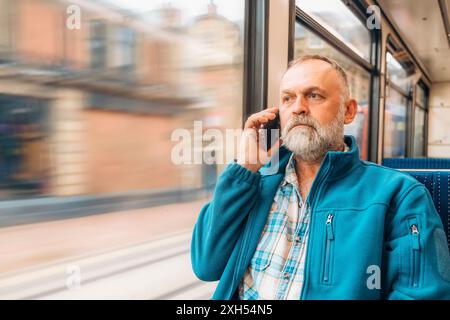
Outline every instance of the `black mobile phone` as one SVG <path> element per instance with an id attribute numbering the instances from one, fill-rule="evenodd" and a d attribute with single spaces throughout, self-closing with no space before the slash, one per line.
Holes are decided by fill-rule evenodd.
<path id="1" fill-rule="evenodd" d="M 267 123 L 263 125 L 262 129 L 266 129 L 266 130 L 263 135 L 266 145 L 266 150 L 269 150 L 278 140 L 280 138 L 281 132 L 279 113 L 278 111 L 276 114 L 276 118 L 267 122 Z"/>

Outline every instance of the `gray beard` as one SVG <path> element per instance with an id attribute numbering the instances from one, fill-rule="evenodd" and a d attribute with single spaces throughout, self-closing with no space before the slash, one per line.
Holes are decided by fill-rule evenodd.
<path id="1" fill-rule="evenodd" d="M 300 159 L 308 163 L 316 163 L 321 161 L 325 156 L 328 151 L 336 150 L 343 145 L 344 131 L 344 120 L 343 114 L 341 111 L 334 120 L 326 126 L 322 127 L 313 119 L 299 116 L 295 119 L 291 118 L 283 130 L 282 135 L 283 143 L 287 149 L 293 152 Z M 294 127 L 290 130 L 288 130 L 298 122 L 307 124 L 315 128 L 303 126 Z"/>

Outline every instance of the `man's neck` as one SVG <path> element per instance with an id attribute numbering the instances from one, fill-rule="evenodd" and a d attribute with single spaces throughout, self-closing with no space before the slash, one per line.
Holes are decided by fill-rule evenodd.
<path id="1" fill-rule="evenodd" d="M 307 162 L 303 160 L 297 156 L 295 156 L 296 164 L 296 172 L 299 183 L 301 181 L 313 181 L 320 167 L 321 163 L 323 159 L 320 159 L 319 161 L 311 163 L 312 162 Z"/>
<path id="2" fill-rule="evenodd" d="M 323 157 L 313 162 L 307 162 L 294 154 L 295 159 L 296 171 L 297 178 L 301 190 L 300 191 L 303 199 L 305 199 L 314 180 L 320 168 L 321 164 L 323 160 Z M 331 150 L 334 151 L 345 151 L 345 145 L 343 141 L 343 142 Z"/>

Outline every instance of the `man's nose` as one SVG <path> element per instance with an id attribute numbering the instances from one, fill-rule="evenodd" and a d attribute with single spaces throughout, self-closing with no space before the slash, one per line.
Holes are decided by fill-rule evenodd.
<path id="1" fill-rule="evenodd" d="M 307 100 L 302 96 L 298 96 L 296 99 L 292 112 L 298 115 L 303 113 L 304 114 L 308 115 L 309 113 L 309 108 Z"/>

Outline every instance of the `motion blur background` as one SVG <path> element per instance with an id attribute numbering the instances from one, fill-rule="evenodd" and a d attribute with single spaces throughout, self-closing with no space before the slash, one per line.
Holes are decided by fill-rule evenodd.
<path id="1" fill-rule="evenodd" d="M 190 236 L 200 208 L 211 196 L 217 177 L 226 164 L 173 164 L 170 156 L 175 143 L 171 140 L 172 131 L 179 128 L 194 131 L 194 120 L 202 120 L 202 129 L 240 129 L 243 121 L 245 0 L 153 0 L 147 1 L 129 0 L 75 1 L 53 0 L 0 0 L 0 298 L 5 299 L 135 299 L 210 298 L 215 283 L 201 283 L 192 273 L 189 254 Z M 400 55 L 387 57 L 387 73 L 390 79 L 392 93 L 386 102 L 384 156 L 405 157 L 407 110 L 413 99 L 407 94 L 414 86 L 416 110 L 413 156 L 426 156 L 426 139 L 445 145 L 448 141 L 442 129 L 427 137 L 429 93 L 414 70 L 409 70 Z M 368 159 L 370 73 L 297 21 L 295 27 L 294 57 L 309 53 L 319 53 L 337 59 L 348 72 L 352 95 L 358 100 L 358 119 L 345 131 L 356 136 L 364 159 Z M 370 63 L 371 33 L 341 1 L 299 0 L 297 5 L 334 33 L 363 59 Z M 67 11 L 72 4 L 80 9 L 80 28 L 70 28 L 67 23 L 75 11 Z M 211 149 L 210 141 L 201 140 L 198 152 Z"/>

